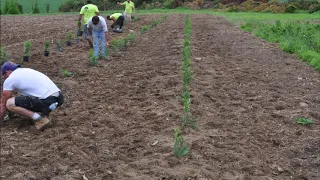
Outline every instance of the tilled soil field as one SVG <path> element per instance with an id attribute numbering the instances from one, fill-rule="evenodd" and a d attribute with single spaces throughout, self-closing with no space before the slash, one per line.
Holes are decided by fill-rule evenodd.
<path id="1" fill-rule="evenodd" d="M 124 26 L 124 32 L 120 34 L 109 33 L 113 39 L 133 33 L 137 35 L 135 42 L 109 56 L 108 61 L 100 60 L 96 66 L 90 65 L 88 56 L 89 46 L 85 41 L 64 47 L 61 54 L 53 43 L 48 58 L 43 55 L 44 40 L 63 39 L 68 31 L 75 31 L 77 15 L 41 16 L 9 16 L 1 17 L 1 43 L 7 46 L 11 59 L 20 63 L 23 55 L 23 41 L 32 40 L 33 44 L 29 63 L 23 63 L 23 67 L 30 67 L 45 73 L 59 86 L 66 96 L 66 103 L 60 108 L 51 113 L 52 122 L 49 128 L 42 132 L 36 131 L 27 119 L 15 116 L 8 121 L 1 123 L 1 164 L 0 175 L 1 179 L 50 179 L 55 180 L 92 179 L 114 180 L 139 179 L 180 180 L 184 179 L 211 180 L 292 180 L 315 180 L 320 179 L 320 134 L 319 130 L 320 108 L 320 74 L 292 55 L 282 52 L 276 45 L 265 42 L 248 33 L 241 31 L 235 26 L 223 19 L 209 15 L 191 15 L 192 70 L 194 75 L 191 85 L 192 102 L 191 111 L 197 117 L 198 131 L 185 129 L 185 140 L 190 148 L 189 156 L 177 159 L 173 154 L 173 130 L 179 126 L 183 108 L 180 99 L 182 88 L 181 70 L 184 33 L 186 15 L 169 15 L 162 23 L 142 34 L 140 30 L 143 25 L 151 25 L 154 20 L 159 20 L 163 15 L 140 16 L 140 20 Z M 313 120 L 314 124 L 310 126 L 301 126 L 294 121 L 298 117 L 305 117 Z M 61 71 L 62 67 L 74 73 L 72 77 L 64 77 Z"/>

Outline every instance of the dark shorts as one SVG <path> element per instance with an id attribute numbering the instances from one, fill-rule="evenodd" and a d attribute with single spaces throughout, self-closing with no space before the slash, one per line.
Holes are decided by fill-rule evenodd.
<path id="1" fill-rule="evenodd" d="M 40 99 L 36 97 L 28 96 L 21 96 L 15 97 L 15 105 L 32 111 L 41 113 L 43 115 L 47 115 L 51 112 L 49 108 L 49 106 L 53 103 L 58 102 L 58 107 L 62 105 L 64 102 L 64 97 L 62 93 L 60 91 L 59 93 L 59 97 L 51 96 L 45 99 Z"/>

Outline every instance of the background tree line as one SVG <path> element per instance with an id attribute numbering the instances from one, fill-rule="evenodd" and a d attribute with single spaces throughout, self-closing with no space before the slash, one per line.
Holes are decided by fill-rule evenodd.
<path id="1" fill-rule="evenodd" d="M 218 9 L 222 9 L 226 11 L 233 12 L 244 11 L 257 12 L 272 12 L 276 13 L 281 12 L 295 12 L 295 10 L 307 10 L 311 13 L 315 12 L 320 10 L 320 0 L 132 0 L 135 4 L 136 8 L 141 9 L 145 9 L 164 8 L 171 9 L 179 7 L 186 7 L 192 9 L 214 8 Z M 30 2 L 26 2 L 19 0 L 1 0 L 2 2 L 5 1 L 5 3 L 1 3 L 3 7 L 1 7 L 0 12 L 2 14 L 19 14 L 24 13 L 23 9 L 31 9 L 31 13 L 35 14 L 41 12 L 50 12 L 51 5 L 55 5 L 56 9 L 52 11 L 69 12 L 80 11 L 81 7 L 86 4 L 86 0 L 56 0 L 52 1 L 48 0 L 27 0 Z M 123 9 L 123 7 L 117 5 L 117 2 L 122 2 L 126 0 L 93 0 L 93 3 L 98 6 L 100 11 L 116 10 Z M 38 2 L 38 1 L 42 3 L 40 8 Z"/>

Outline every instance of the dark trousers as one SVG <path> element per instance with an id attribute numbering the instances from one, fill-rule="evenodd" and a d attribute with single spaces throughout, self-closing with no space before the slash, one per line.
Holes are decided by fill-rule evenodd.
<path id="1" fill-rule="evenodd" d="M 122 15 L 120 16 L 119 17 L 116 21 L 116 25 L 119 26 L 119 27 L 121 30 L 124 22 L 124 16 Z"/>
<path id="2" fill-rule="evenodd" d="M 45 99 L 40 99 L 36 97 L 28 96 L 21 96 L 15 97 L 15 105 L 35 112 L 39 112 L 43 115 L 48 115 L 51 111 L 49 108 L 49 106 L 53 103 L 57 102 L 58 103 L 58 107 L 62 105 L 64 102 L 64 97 L 62 93 L 60 91 L 58 97 L 52 96 L 50 96 Z"/>

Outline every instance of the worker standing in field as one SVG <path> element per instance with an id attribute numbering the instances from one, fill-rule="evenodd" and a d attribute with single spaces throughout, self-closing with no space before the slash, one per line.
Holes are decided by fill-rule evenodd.
<path id="1" fill-rule="evenodd" d="M 106 53 L 106 43 L 108 46 L 108 41 L 107 43 L 108 37 L 108 31 L 106 21 L 102 16 L 94 16 L 89 19 L 87 26 L 89 34 L 91 34 L 93 35 L 89 35 L 89 39 L 92 40 L 93 37 L 93 44 L 94 56 L 97 60 L 99 58 L 100 46 L 100 39 L 101 41 L 101 56 L 105 59 L 107 58 Z"/>
<path id="2" fill-rule="evenodd" d="M 100 14 L 97 6 L 93 4 L 92 5 L 92 0 L 87 0 L 87 4 L 82 7 L 80 13 L 78 20 L 78 23 L 81 22 L 82 17 L 83 17 L 84 27 L 85 39 L 88 40 L 89 43 L 92 48 L 92 41 L 89 40 L 88 30 L 87 28 L 88 20 L 92 17 Z"/>
<path id="3" fill-rule="evenodd" d="M 134 3 L 130 0 L 128 0 L 123 3 L 117 2 L 118 5 L 124 5 L 125 7 L 125 9 L 124 14 L 123 12 L 126 21 L 131 22 L 132 11 L 135 15 L 135 8 Z"/>
<path id="4" fill-rule="evenodd" d="M 6 110 L 25 116 L 32 119 L 37 129 L 42 130 L 46 127 L 50 120 L 47 115 L 57 107 L 61 106 L 64 102 L 64 98 L 62 94 L 60 89 L 53 83 L 51 79 L 44 74 L 38 71 L 28 68 L 23 68 L 18 64 L 8 61 L 2 65 L 1 70 L 1 74 L 5 79 L 3 85 L 3 89 L 1 97 L 0 112 L 0 119 L 4 121 Z M 20 95 L 12 98 L 13 91 L 17 91 Z"/>
<path id="5" fill-rule="evenodd" d="M 116 28 L 112 31 L 119 33 L 123 32 L 122 31 L 122 28 L 124 20 L 124 15 L 121 13 L 115 13 L 109 16 L 107 16 L 108 21 L 109 20 L 112 20 L 113 21 L 113 25 L 112 23 L 111 28 Z"/>

